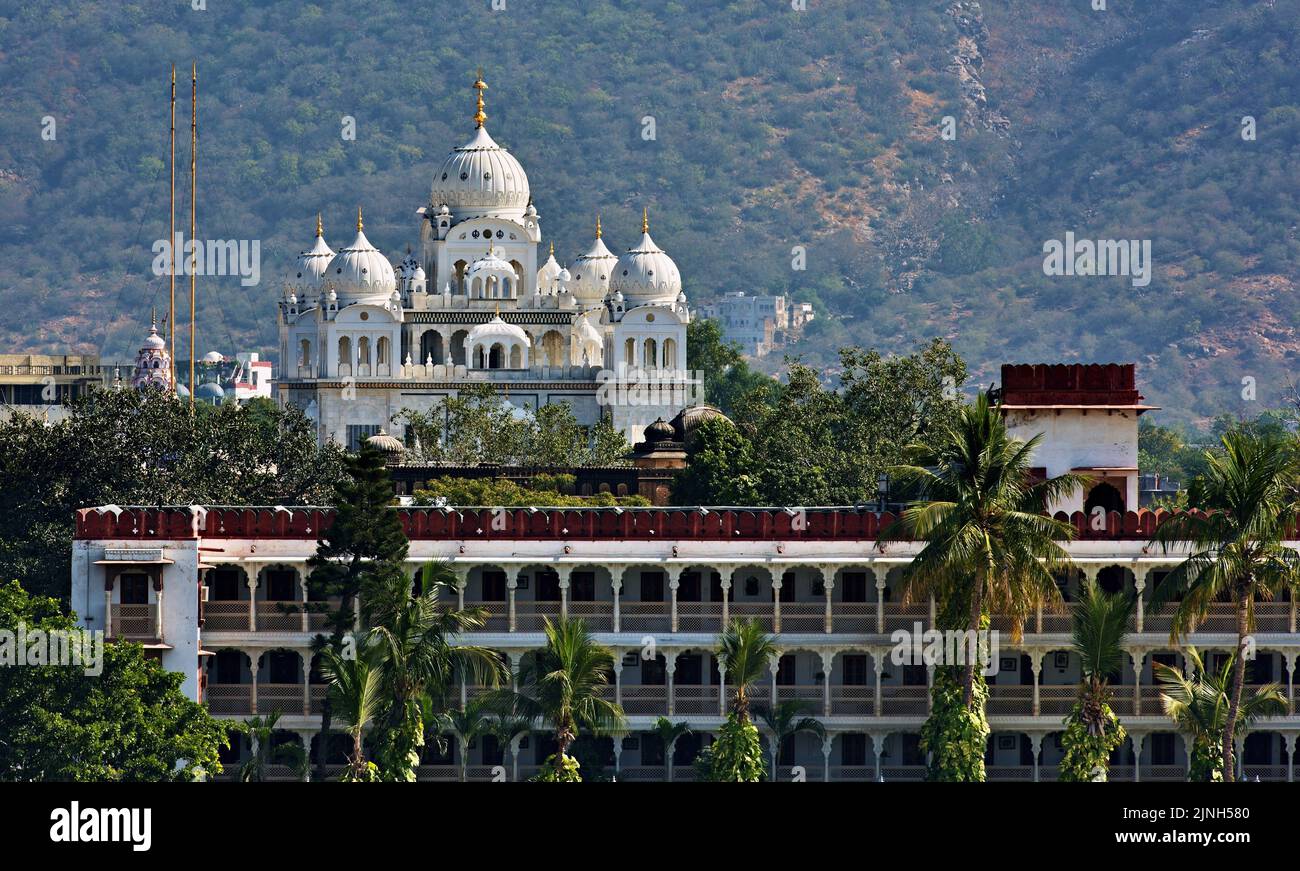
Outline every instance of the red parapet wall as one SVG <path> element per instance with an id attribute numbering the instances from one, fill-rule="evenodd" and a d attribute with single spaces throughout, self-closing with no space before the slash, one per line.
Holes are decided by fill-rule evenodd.
<path id="1" fill-rule="evenodd" d="M 556 508 L 477 508 L 471 509 L 397 508 L 407 535 L 413 541 L 571 540 L 838 541 L 874 541 L 897 520 L 895 515 L 845 508 L 790 510 L 781 508 L 727 509 L 673 508 L 624 509 Z M 118 513 L 92 508 L 77 511 L 75 538 L 89 540 L 265 539 L 316 541 L 333 523 L 334 510 L 326 508 L 211 508 L 198 517 L 186 508 L 125 508 Z M 1082 512 L 1055 514 L 1055 518 L 1074 527 L 1076 540 L 1149 540 L 1170 512 L 1143 510 L 1108 514 L 1103 529 L 1094 529 L 1093 519 Z"/>
<path id="2" fill-rule="evenodd" d="M 1139 404 L 1142 398 L 1137 389 L 1135 364 L 1004 364 L 1001 369 L 1002 404 L 1013 406 L 1027 405 L 1032 406 L 1077 405 L 1122 406 Z"/>

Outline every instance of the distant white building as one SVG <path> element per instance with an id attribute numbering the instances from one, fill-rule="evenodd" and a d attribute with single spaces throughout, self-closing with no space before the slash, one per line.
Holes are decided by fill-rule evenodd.
<path id="1" fill-rule="evenodd" d="M 742 291 L 726 293 L 722 299 L 705 305 L 701 309 L 702 316 L 719 322 L 725 340 L 738 344 L 744 354 L 754 357 L 766 356 L 775 348 L 783 345 L 814 318 L 811 303 L 789 303 L 785 295 L 767 295 L 751 296 Z"/>

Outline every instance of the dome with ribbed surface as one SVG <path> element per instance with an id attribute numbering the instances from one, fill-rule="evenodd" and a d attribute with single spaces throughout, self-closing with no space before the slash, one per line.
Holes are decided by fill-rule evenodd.
<path id="1" fill-rule="evenodd" d="M 576 259 L 574 263 L 570 288 L 578 301 L 585 303 L 599 303 L 608 293 L 611 277 L 614 272 L 618 259 L 606 246 L 601 237 L 597 236 L 590 250 Z"/>
<path id="2" fill-rule="evenodd" d="M 643 234 L 638 243 L 617 259 L 609 287 L 611 293 L 622 292 L 629 307 L 654 303 L 673 302 L 682 291 L 680 272 L 674 261 L 654 242 L 648 231 L 648 221 L 643 220 Z"/>
<path id="3" fill-rule="evenodd" d="M 473 138 L 467 143 L 453 150 L 435 176 L 431 189 L 430 202 L 435 207 L 447 204 L 460 221 L 477 217 L 499 217 L 519 220 L 529 204 L 530 190 L 526 174 L 518 160 L 493 140 L 484 127 L 478 127 Z"/>
<path id="4" fill-rule="evenodd" d="M 312 291 L 318 290 L 330 263 L 336 253 L 328 246 L 318 225 L 318 230 L 313 247 L 300 253 L 295 262 L 294 277 L 289 283 L 289 288 L 305 297 Z"/>
<path id="5" fill-rule="evenodd" d="M 323 285 L 336 291 L 340 304 L 378 297 L 381 303 L 388 300 L 396 286 L 395 272 L 389 260 L 368 241 L 363 231 L 359 228 L 356 237 L 352 243 L 338 252 L 328 264 Z"/>

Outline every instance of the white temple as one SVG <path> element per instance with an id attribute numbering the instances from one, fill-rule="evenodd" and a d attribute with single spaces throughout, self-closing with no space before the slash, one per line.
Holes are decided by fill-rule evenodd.
<path id="1" fill-rule="evenodd" d="M 678 267 L 650 236 L 648 215 L 643 211 L 641 238 L 619 257 L 605 246 L 598 216 L 592 246 L 566 270 L 551 254 L 539 267 L 540 221 L 522 165 L 488 135 L 480 75 L 474 133 L 468 143 L 452 150 L 433 179 L 428 204 L 419 209 L 419 246 L 396 266 L 366 238 L 359 208 L 354 239 L 336 253 L 327 245 L 319 216 L 314 246 L 301 254 L 280 302 L 280 348 L 283 374 L 276 386 L 280 402 L 296 404 L 317 422 L 321 437 L 355 447 L 405 409 L 427 410 L 468 384 L 489 383 L 514 405 L 531 409 L 553 402 L 569 402 L 580 424 L 593 425 L 605 415 L 634 443 L 653 420 L 675 416 L 699 385 L 686 373 L 686 327 L 690 317 Z"/>

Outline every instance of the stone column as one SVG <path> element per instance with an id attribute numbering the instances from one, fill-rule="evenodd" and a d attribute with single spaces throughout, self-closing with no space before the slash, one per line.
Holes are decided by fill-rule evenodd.
<path id="1" fill-rule="evenodd" d="M 311 666 L 311 650 L 305 650 L 301 654 L 303 681 L 303 716 L 311 716 L 311 684 L 310 680 Z"/>
<path id="2" fill-rule="evenodd" d="M 824 624 L 824 633 L 833 634 L 833 613 L 832 608 L 835 572 L 835 567 L 831 565 L 823 565 L 819 567 L 822 575 L 825 601 Z"/>
<path id="3" fill-rule="evenodd" d="M 1134 563 L 1132 570 L 1134 577 L 1134 581 L 1136 597 L 1135 608 L 1135 628 L 1137 633 L 1142 633 L 1144 629 L 1144 593 L 1149 567 Z"/>
<path id="4" fill-rule="evenodd" d="M 461 611 L 465 610 L 465 596 L 468 584 L 468 569 L 457 567 L 456 571 L 457 609 Z"/>
<path id="5" fill-rule="evenodd" d="M 512 633 L 517 631 L 516 593 L 518 582 L 518 576 L 519 570 L 516 568 L 514 576 L 508 577 L 506 582 L 508 601 L 508 631 Z"/>
<path id="6" fill-rule="evenodd" d="M 1041 716 L 1040 690 L 1042 661 L 1046 651 L 1038 649 L 1028 651 L 1031 661 L 1031 668 L 1033 680 L 1032 716 Z"/>
<path id="7" fill-rule="evenodd" d="M 678 600 L 678 594 L 680 583 L 681 568 L 668 568 L 669 579 L 670 601 L 671 601 L 670 608 L 671 620 L 670 625 L 672 633 L 677 633 L 679 629 Z"/>
<path id="8" fill-rule="evenodd" d="M 770 683 L 770 690 L 771 694 L 769 702 L 769 707 L 774 709 L 778 702 L 778 672 L 781 653 L 782 652 L 778 651 L 769 657 Z"/>
<path id="9" fill-rule="evenodd" d="M 732 584 L 730 572 L 725 569 L 719 573 L 721 574 L 720 586 L 722 594 L 722 607 L 721 627 L 724 631 L 729 621 L 729 607 L 730 591 Z"/>
<path id="10" fill-rule="evenodd" d="M 304 767 L 301 777 L 302 782 L 310 782 L 312 769 L 311 758 L 311 748 L 312 732 L 304 731 L 298 731 L 297 734 L 302 745 L 307 763 Z"/>
<path id="11" fill-rule="evenodd" d="M 309 590 L 308 577 L 305 571 L 299 577 L 299 582 L 302 598 L 301 630 L 305 633 L 310 632 L 309 595 Z"/>
<path id="12" fill-rule="evenodd" d="M 1040 761 L 1041 747 L 1044 733 L 1030 733 L 1029 735 L 1033 757 L 1033 782 L 1036 783 L 1040 782 Z"/>
<path id="13" fill-rule="evenodd" d="M 164 639 L 164 603 L 163 580 L 163 568 L 159 565 L 153 574 L 153 585 L 155 592 L 156 603 L 154 625 L 154 636 L 161 643 Z"/>
<path id="14" fill-rule="evenodd" d="M 619 735 L 615 735 L 612 742 L 613 746 L 614 764 L 615 778 L 621 771 L 621 756 L 623 749 L 623 736 Z"/>
<path id="15" fill-rule="evenodd" d="M 257 693 L 257 679 L 260 668 L 260 657 L 261 651 L 257 650 L 252 650 L 247 652 L 249 659 L 249 664 L 251 681 L 250 688 L 250 710 L 253 715 L 258 714 Z"/>
<path id="16" fill-rule="evenodd" d="M 875 577 L 875 583 L 877 594 L 877 625 L 876 630 L 877 634 L 884 634 L 885 630 L 884 597 L 884 593 L 886 586 L 887 569 L 876 569 L 874 566 L 870 569 Z"/>
<path id="17" fill-rule="evenodd" d="M 609 569 L 611 576 L 611 583 L 613 603 L 613 631 L 617 633 L 621 632 L 621 617 L 620 596 L 622 584 L 622 577 L 625 567 L 620 565 L 611 565 Z"/>
<path id="18" fill-rule="evenodd" d="M 572 570 L 572 566 L 562 565 L 556 567 L 558 578 L 558 582 L 561 598 L 561 619 L 567 619 L 569 611 L 569 600 L 570 578 Z"/>
<path id="19" fill-rule="evenodd" d="M 823 739 L 822 746 L 822 752 L 824 764 L 823 775 L 823 782 L 830 782 L 830 760 L 833 744 L 833 735 L 828 732 Z"/>
<path id="20" fill-rule="evenodd" d="M 104 594 L 105 608 L 105 626 L 104 630 L 106 638 L 111 638 L 113 634 L 112 611 L 112 601 L 116 577 L 116 573 L 109 565 L 104 568 L 105 574 Z"/>
<path id="21" fill-rule="evenodd" d="M 832 716 L 832 676 L 835 650 L 824 650 L 820 652 L 822 662 L 824 678 L 823 683 L 824 694 L 823 705 L 823 716 L 828 717 Z"/>
<path id="22" fill-rule="evenodd" d="M 1294 649 L 1282 652 L 1282 654 L 1287 672 L 1287 697 L 1289 703 L 1294 700 L 1294 675 L 1297 653 Z"/>
<path id="23" fill-rule="evenodd" d="M 885 743 L 889 733 L 883 732 L 872 732 L 870 735 L 875 763 L 875 777 L 877 782 L 883 782 L 881 767 L 881 761 Z"/>
<path id="24" fill-rule="evenodd" d="M 251 633 L 257 630 L 257 609 L 256 592 L 259 582 L 257 564 L 246 564 L 247 579 L 246 584 L 250 594 L 249 604 L 248 625 L 248 629 Z"/>
<path id="25" fill-rule="evenodd" d="M 669 717 L 673 716 L 675 712 L 674 678 L 676 665 L 676 660 L 679 650 L 664 650 L 665 664 L 667 707 L 667 713 Z"/>
<path id="26" fill-rule="evenodd" d="M 622 705 L 621 685 L 621 675 L 624 667 L 623 662 L 623 650 L 620 648 L 613 648 L 614 657 L 613 666 L 615 681 L 615 703 L 620 706 Z"/>
<path id="27" fill-rule="evenodd" d="M 726 716 L 726 668 L 725 663 L 719 660 L 718 664 L 719 674 L 719 716 Z"/>
<path id="28" fill-rule="evenodd" d="M 1130 732 L 1130 737 L 1132 741 L 1134 750 L 1134 782 L 1140 782 L 1140 766 L 1142 747 L 1147 733 L 1138 733 Z"/>
<path id="29" fill-rule="evenodd" d="M 778 635 L 781 631 L 781 592 L 783 585 L 783 579 L 774 572 L 772 574 L 773 613 L 773 631 Z"/>
<path id="30" fill-rule="evenodd" d="M 1130 657 L 1135 673 L 1134 698 L 1134 716 L 1141 716 L 1141 675 L 1143 668 L 1146 650 L 1137 649 L 1130 652 Z"/>
<path id="31" fill-rule="evenodd" d="M 883 705 L 882 690 L 882 680 L 885 662 L 882 648 L 873 648 L 871 653 L 874 666 L 875 674 L 874 716 L 878 717 L 882 716 Z"/>
<path id="32" fill-rule="evenodd" d="M 1281 734 L 1287 754 L 1287 782 L 1294 782 L 1294 753 L 1296 745 L 1296 732 L 1285 732 Z"/>

